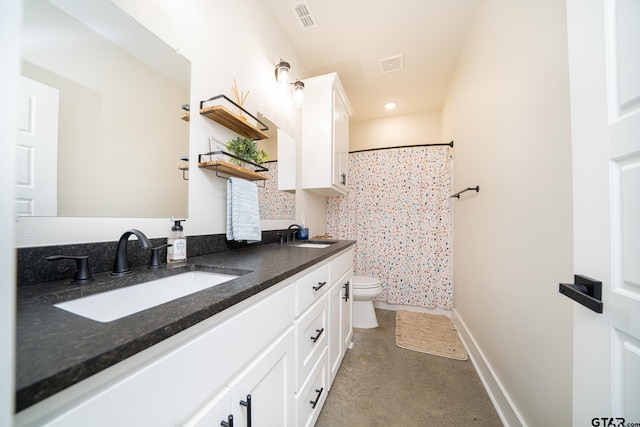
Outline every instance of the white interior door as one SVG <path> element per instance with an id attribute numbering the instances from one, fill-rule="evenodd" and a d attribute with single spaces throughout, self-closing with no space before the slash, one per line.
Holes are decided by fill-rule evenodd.
<path id="1" fill-rule="evenodd" d="M 24 216 L 57 216 L 57 162 L 59 91 L 36 81 L 21 76 L 19 81 L 17 119 L 15 204 L 14 208 L 17 215 Z"/>
<path id="2" fill-rule="evenodd" d="M 623 425 L 640 422 L 640 25 L 640 0 L 567 0 L 571 99 L 574 194 L 574 271 L 603 282 L 603 314 L 598 314 L 577 304 L 574 308 L 574 328 L 573 415 L 574 425 Z"/>
<path id="3" fill-rule="evenodd" d="M 609 111 L 609 136 L 612 189 L 612 230 L 613 234 L 612 297 L 611 305 L 613 325 L 613 413 L 623 415 L 629 422 L 640 423 L 640 24 L 640 0 L 610 0 L 608 6 L 607 27 L 610 106 Z"/>

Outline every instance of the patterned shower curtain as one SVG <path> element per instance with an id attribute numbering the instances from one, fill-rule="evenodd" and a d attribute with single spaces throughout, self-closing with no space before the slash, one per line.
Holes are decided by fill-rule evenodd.
<path id="1" fill-rule="evenodd" d="M 355 259 L 355 274 L 380 278 L 383 290 L 377 299 L 386 303 L 448 309 L 453 309 L 451 202 L 449 197 L 451 193 L 450 160 L 448 148 L 418 148 L 394 149 L 349 154 L 349 169 L 348 197 L 329 197 L 327 211 L 327 232 L 336 238 L 356 240 Z"/>

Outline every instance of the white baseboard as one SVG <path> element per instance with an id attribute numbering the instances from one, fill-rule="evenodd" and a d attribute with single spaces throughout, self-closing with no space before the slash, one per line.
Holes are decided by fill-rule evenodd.
<path id="1" fill-rule="evenodd" d="M 476 343 L 473 337 L 463 321 L 455 309 L 451 310 L 451 317 L 452 321 L 458 330 L 460 337 L 477 372 L 503 424 L 508 427 L 526 427 L 526 424 L 496 375 L 488 361 Z"/>

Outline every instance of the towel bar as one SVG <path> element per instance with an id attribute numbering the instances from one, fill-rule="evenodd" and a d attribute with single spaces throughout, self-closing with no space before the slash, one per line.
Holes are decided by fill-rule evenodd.
<path id="1" fill-rule="evenodd" d="M 474 191 L 479 192 L 479 185 L 475 186 L 477 187 L 469 187 L 454 194 L 455 195 L 450 196 L 450 198 L 454 198 L 455 197 L 459 199 L 461 194 L 467 191 Z"/>

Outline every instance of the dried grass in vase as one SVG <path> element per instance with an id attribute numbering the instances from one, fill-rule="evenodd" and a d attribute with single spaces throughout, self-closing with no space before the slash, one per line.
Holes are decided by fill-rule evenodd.
<path id="1" fill-rule="evenodd" d="M 242 107 L 248 96 L 250 92 L 250 90 L 248 90 L 246 94 L 243 92 L 239 92 L 235 78 L 234 77 L 234 81 L 232 89 L 235 101 L 240 107 Z M 246 120 L 248 119 L 244 116 L 244 111 L 240 108 L 237 113 L 237 114 L 241 119 Z"/>

